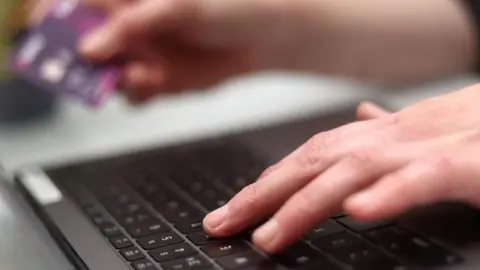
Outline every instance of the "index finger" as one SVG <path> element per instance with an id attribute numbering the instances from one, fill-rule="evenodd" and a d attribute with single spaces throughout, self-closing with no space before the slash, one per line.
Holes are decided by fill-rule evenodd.
<path id="1" fill-rule="evenodd" d="M 85 57 L 93 60 L 104 61 L 109 59 L 116 55 L 125 51 L 128 46 L 129 42 L 143 36 L 164 31 L 172 26 L 177 24 L 187 16 L 192 16 L 193 10 L 193 5 L 189 4 L 197 1 L 183 0 L 169 0 L 163 1 L 143 0 L 122 9 L 115 13 L 110 19 L 106 25 L 95 31 L 83 40 L 80 49 Z"/>
<path id="2" fill-rule="evenodd" d="M 361 136 L 366 131 L 384 124 L 382 122 L 358 122 L 317 135 L 299 149 L 297 153 L 286 160 L 282 161 L 280 166 L 265 176 L 260 180 L 244 189 L 223 207 L 208 215 L 204 221 L 204 227 L 208 233 L 214 236 L 228 236 L 239 232 L 276 211 L 289 197 L 307 184 L 316 175 L 331 164 L 340 156 L 364 145 L 369 140 L 370 136 Z M 344 140 L 355 136 L 357 140 Z"/>

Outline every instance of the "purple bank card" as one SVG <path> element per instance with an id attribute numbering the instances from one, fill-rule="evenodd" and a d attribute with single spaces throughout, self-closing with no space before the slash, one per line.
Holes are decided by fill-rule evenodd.
<path id="1" fill-rule="evenodd" d="M 103 67 L 94 66 L 81 58 L 77 52 L 77 47 L 81 37 L 102 24 L 106 17 L 97 11 L 79 4 L 81 0 L 57 0 L 41 24 L 30 31 L 23 39 L 13 53 L 10 62 L 10 67 L 13 72 L 39 86 L 57 93 L 78 98 L 87 104 L 94 107 L 100 106 L 114 91 L 119 77 L 120 67 L 115 66 Z"/>

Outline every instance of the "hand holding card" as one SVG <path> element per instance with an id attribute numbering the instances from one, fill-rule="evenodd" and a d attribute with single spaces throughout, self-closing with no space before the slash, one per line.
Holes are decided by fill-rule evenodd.
<path id="1" fill-rule="evenodd" d="M 84 60 L 77 52 L 77 44 L 83 36 L 103 23 L 106 16 L 100 12 L 81 4 L 79 0 L 56 0 L 40 23 L 29 31 L 14 50 L 10 62 L 10 69 L 18 75 L 43 88 L 63 95 L 79 99 L 89 106 L 98 107 L 114 92 L 119 77 L 119 67 L 113 66 L 96 66 Z"/>

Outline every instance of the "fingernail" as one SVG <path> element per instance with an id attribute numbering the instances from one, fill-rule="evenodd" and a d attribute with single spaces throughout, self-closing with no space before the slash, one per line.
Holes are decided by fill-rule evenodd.
<path id="1" fill-rule="evenodd" d="M 214 229 L 219 227 L 224 221 L 226 217 L 228 210 L 226 205 L 225 205 L 209 214 L 205 219 L 205 223 L 209 228 Z"/>
<path id="2" fill-rule="evenodd" d="M 256 243 L 257 243 L 263 247 L 261 248 L 271 249 L 275 242 L 273 241 L 276 236 L 278 233 L 278 223 L 276 220 L 272 219 L 258 229 L 258 230 L 254 232 L 253 237 Z"/>

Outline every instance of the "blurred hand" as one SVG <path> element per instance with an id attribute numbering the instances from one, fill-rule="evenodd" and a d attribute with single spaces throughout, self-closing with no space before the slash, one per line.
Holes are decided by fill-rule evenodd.
<path id="1" fill-rule="evenodd" d="M 245 188 L 223 207 L 209 214 L 204 221 L 205 231 L 216 237 L 228 236 L 239 232 L 269 217 L 269 221 L 254 231 L 253 241 L 260 249 L 272 253 L 280 251 L 313 229 L 316 225 L 342 210 L 358 220 L 363 221 L 383 220 L 395 217 L 415 207 L 448 201 L 460 201 L 480 206 L 480 162 L 477 157 L 480 153 L 480 108 L 477 103 L 480 98 L 480 84 L 460 91 L 421 102 L 391 114 L 370 104 L 362 105 L 358 111 L 359 117 L 364 120 L 343 126 L 333 130 L 318 134 L 281 161 L 265 171 L 255 183 Z"/>
<path id="2" fill-rule="evenodd" d="M 267 69 L 278 69 L 302 71 L 350 77 L 366 81 L 406 84 L 469 70 L 475 57 L 475 36 L 471 29 L 469 15 L 457 1 L 445 0 L 423 0 L 384 1 L 372 0 L 356 1 L 348 0 L 332 1 L 308 0 L 87 0 L 94 4 L 105 7 L 112 14 L 108 24 L 92 35 L 86 38 L 81 47 L 85 56 L 92 61 L 101 63 L 123 59 L 126 66 L 122 88 L 127 89 L 131 99 L 142 101 L 162 92 L 207 88 L 231 77 Z"/>
<path id="3" fill-rule="evenodd" d="M 102 62 L 120 58 L 125 59 L 127 64 L 121 87 L 128 91 L 130 98 L 140 102 L 158 93 L 169 91 L 179 91 L 209 87 L 228 78 L 264 68 L 283 65 L 290 59 L 285 55 L 278 57 L 285 52 L 294 56 L 294 51 L 288 52 L 290 45 L 294 40 L 294 32 L 286 29 L 293 26 L 295 12 L 289 11 L 288 6 L 293 1 L 245 0 L 220 1 L 216 0 L 144 0 L 140 1 L 118 0 L 90 0 L 91 3 L 105 7 L 112 14 L 108 24 L 85 39 L 81 46 L 82 53 L 91 61 Z"/>

